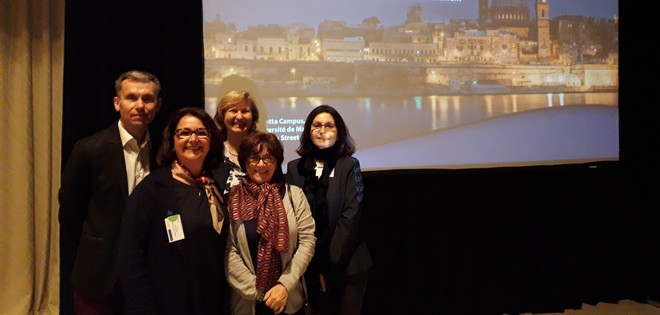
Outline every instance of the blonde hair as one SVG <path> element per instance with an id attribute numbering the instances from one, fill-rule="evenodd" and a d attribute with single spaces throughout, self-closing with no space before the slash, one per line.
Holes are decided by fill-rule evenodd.
<path id="1" fill-rule="evenodd" d="M 228 109 L 234 106 L 244 100 L 246 100 L 252 113 L 252 122 L 248 133 L 255 131 L 259 118 L 259 113 L 255 101 L 249 92 L 233 90 L 229 92 L 221 98 L 218 104 L 214 120 L 220 131 L 223 141 L 227 139 L 227 131 L 224 125 L 224 117 Z"/>

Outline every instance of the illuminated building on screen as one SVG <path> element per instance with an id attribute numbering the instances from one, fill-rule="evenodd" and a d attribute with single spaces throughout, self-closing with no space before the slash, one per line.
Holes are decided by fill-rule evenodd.
<path id="1" fill-rule="evenodd" d="M 233 23 L 225 23 L 218 16 L 214 21 L 205 23 L 204 48 L 208 67 L 207 82 L 217 82 L 230 75 L 241 75 L 265 81 L 276 80 L 306 84 L 322 83 L 348 86 L 392 73 L 417 77 L 407 80 L 413 89 L 418 83 L 419 73 L 427 73 L 425 83 L 439 88 L 453 86 L 458 82 L 486 82 L 518 89 L 548 87 L 563 87 L 569 91 L 584 91 L 618 86 L 618 19 L 593 18 L 581 16 L 560 16 L 550 19 L 551 0 L 535 0 L 532 12 L 524 0 L 478 0 L 478 19 L 451 19 L 447 21 L 433 21 L 448 4 L 441 1 L 433 1 L 409 6 L 407 12 L 402 13 L 402 24 L 383 26 L 377 16 L 365 17 L 361 23 L 352 25 L 342 20 L 327 19 L 314 26 L 299 24 L 282 25 L 278 24 L 251 25 L 240 32 Z M 258 70 L 249 65 L 248 60 L 257 60 L 262 68 Z"/>

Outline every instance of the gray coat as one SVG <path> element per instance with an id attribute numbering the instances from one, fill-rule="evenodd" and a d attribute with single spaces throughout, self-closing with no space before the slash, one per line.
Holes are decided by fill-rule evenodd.
<path id="1" fill-rule="evenodd" d="M 288 252 L 280 254 L 283 268 L 282 274 L 278 280 L 288 290 L 288 297 L 284 313 L 294 313 L 302 307 L 305 299 L 301 284 L 301 279 L 314 253 L 316 238 L 314 234 L 315 226 L 307 199 L 299 187 L 289 186 L 283 200 L 288 222 L 290 246 Z M 232 314 L 255 314 L 255 302 L 261 293 L 256 290 L 256 270 L 252 263 L 248 242 L 246 238 L 244 223 L 240 222 L 231 222 L 230 226 L 225 258 L 225 268 L 228 283 L 233 289 L 231 300 Z M 289 199 L 289 193 L 293 201 L 293 206 Z"/>

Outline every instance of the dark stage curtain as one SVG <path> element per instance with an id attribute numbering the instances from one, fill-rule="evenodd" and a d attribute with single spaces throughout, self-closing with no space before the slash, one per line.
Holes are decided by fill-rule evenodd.
<path id="1" fill-rule="evenodd" d="M 115 94 L 114 81 L 122 72 L 134 69 L 146 70 L 156 75 L 161 80 L 163 104 L 151 127 L 151 136 L 155 147 L 159 145 L 163 128 L 170 113 L 179 108 L 189 106 L 204 107 L 202 20 L 202 1 L 138 0 L 89 1 L 83 0 L 67 0 L 65 14 L 65 47 L 63 107 L 62 161 L 64 166 L 76 140 L 107 127 L 119 118 L 112 101 Z M 72 314 L 70 277 L 74 249 L 63 234 L 61 240 L 61 314 Z"/>
<path id="2" fill-rule="evenodd" d="M 630 189 L 631 183 L 619 161 L 573 165 L 457 170 L 417 170 L 368 172 L 364 173 L 365 193 L 365 218 L 368 245 L 374 260 L 374 266 L 370 273 L 366 314 L 504 314 L 561 312 L 565 309 L 580 309 L 583 303 L 616 302 L 625 298 L 645 303 L 648 295 L 658 289 L 657 204 L 632 204 L 631 198 L 639 195 Z"/>

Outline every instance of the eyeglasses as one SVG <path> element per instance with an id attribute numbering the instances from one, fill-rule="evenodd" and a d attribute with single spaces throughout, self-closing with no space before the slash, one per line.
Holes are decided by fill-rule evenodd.
<path id="1" fill-rule="evenodd" d="M 180 139 L 188 139 L 194 134 L 196 134 L 199 139 L 205 139 L 209 137 L 210 135 L 209 129 L 205 128 L 199 128 L 195 130 L 191 130 L 187 128 L 182 128 L 184 129 L 179 129 L 175 130 L 175 135 Z"/>
<path id="2" fill-rule="evenodd" d="M 320 131 L 324 126 L 326 130 L 332 130 L 336 128 L 335 124 L 331 122 L 329 122 L 324 124 L 318 123 L 320 122 L 316 122 L 312 124 L 311 129 L 313 131 Z"/>
<path id="3" fill-rule="evenodd" d="M 248 157 L 247 162 L 251 165 L 257 165 L 261 160 L 265 165 L 269 165 L 272 164 L 276 162 L 276 158 L 272 156 L 269 155 L 262 157 L 255 155 Z"/>

